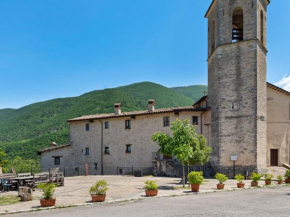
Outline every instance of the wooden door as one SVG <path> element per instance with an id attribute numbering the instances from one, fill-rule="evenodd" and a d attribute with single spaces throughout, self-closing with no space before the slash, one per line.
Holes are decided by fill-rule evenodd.
<path id="1" fill-rule="evenodd" d="M 271 149 L 270 156 L 271 162 L 271 166 L 278 166 L 278 149 Z"/>

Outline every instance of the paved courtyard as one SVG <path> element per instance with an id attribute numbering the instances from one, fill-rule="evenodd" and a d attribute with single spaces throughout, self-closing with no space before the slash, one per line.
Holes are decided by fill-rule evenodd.
<path id="1" fill-rule="evenodd" d="M 182 184 L 180 184 L 180 178 L 158 177 L 142 177 L 120 176 L 87 176 L 89 177 L 80 176 L 78 177 L 71 177 L 65 178 L 65 186 L 58 187 L 55 192 L 55 197 L 57 198 L 56 207 L 80 204 L 91 203 L 90 195 L 88 191 L 89 187 L 97 181 L 101 179 L 107 180 L 109 187 L 106 203 L 122 201 L 136 200 L 137 199 L 144 198 L 144 189 L 142 189 L 146 180 L 156 180 L 159 187 L 159 192 L 158 197 L 175 196 L 180 195 L 193 194 L 189 188 L 182 188 Z M 25 202 L 9 205 L 0 206 L 0 213 L 25 210 L 36 209 L 40 208 L 38 199 L 41 197 L 41 192 L 37 189 L 34 193 L 35 200 L 29 202 Z M 200 187 L 200 193 L 205 193 L 217 191 L 222 191 L 216 189 L 217 180 L 213 179 L 206 179 L 204 184 Z M 243 190 L 236 188 L 237 180 L 227 180 L 224 192 L 225 191 L 230 190 Z M 1 195 L 17 195 L 17 192 L 9 192 L 7 193 L 1 193 Z M 245 180 L 246 184 L 245 188 L 250 188 L 250 180 Z M 264 181 L 260 181 L 259 185 L 263 186 Z M 274 186 L 278 184 L 273 181 Z"/>

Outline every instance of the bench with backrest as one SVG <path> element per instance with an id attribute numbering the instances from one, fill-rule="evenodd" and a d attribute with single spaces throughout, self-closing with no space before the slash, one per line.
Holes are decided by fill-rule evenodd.
<path id="1" fill-rule="evenodd" d="M 63 186 L 64 184 L 64 176 L 63 172 L 51 172 L 49 175 L 49 180 L 51 183 L 55 183 L 58 186 Z"/>
<path id="2" fill-rule="evenodd" d="M 32 184 L 33 191 L 37 185 L 41 183 L 49 183 L 49 173 L 40 173 L 38 174 L 34 174 L 33 177 L 33 186 Z"/>

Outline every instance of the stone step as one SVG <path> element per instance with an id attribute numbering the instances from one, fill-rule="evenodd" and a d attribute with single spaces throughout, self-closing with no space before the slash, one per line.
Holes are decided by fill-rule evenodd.
<path id="1" fill-rule="evenodd" d="M 290 165 L 285 163 L 284 162 L 283 167 L 290 170 Z"/>

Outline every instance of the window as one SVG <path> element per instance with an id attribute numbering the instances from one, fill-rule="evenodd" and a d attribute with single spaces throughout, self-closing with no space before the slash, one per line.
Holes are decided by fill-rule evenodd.
<path id="1" fill-rule="evenodd" d="M 170 126 L 170 117 L 164 117 L 163 120 L 164 126 Z"/>
<path id="2" fill-rule="evenodd" d="M 109 147 L 105 147 L 105 154 L 110 154 L 110 152 Z"/>
<path id="3" fill-rule="evenodd" d="M 192 119 L 192 124 L 194 125 L 198 125 L 198 116 L 193 116 Z"/>
<path id="4" fill-rule="evenodd" d="M 89 131 L 90 129 L 90 124 L 88 122 L 86 125 L 86 131 Z"/>
<path id="5" fill-rule="evenodd" d="M 232 41 L 233 43 L 238 42 L 243 40 L 243 11 L 242 9 L 238 9 L 234 11 L 232 19 Z"/>
<path id="6" fill-rule="evenodd" d="M 105 123 L 105 129 L 109 129 L 109 122 L 107 120 Z"/>
<path id="7" fill-rule="evenodd" d="M 213 52 L 215 48 L 215 40 L 216 42 L 215 35 L 215 21 L 212 22 L 211 37 L 211 52 Z"/>
<path id="8" fill-rule="evenodd" d="M 261 13 L 260 18 L 261 20 L 260 19 L 261 25 L 260 23 L 261 27 L 260 26 L 261 29 L 261 33 L 260 31 L 261 37 L 261 43 L 264 44 L 264 18 L 262 10 Z"/>
<path id="9" fill-rule="evenodd" d="M 56 165 L 60 165 L 60 157 L 54 157 L 54 164 Z"/>
<path id="10" fill-rule="evenodd" d="M 131 120 L 125 120 L 125 129 L 131 129 Z"/>
<path id="11" fill-rule="evenodd" d="M 86 147 L 85 151 L 85 155 L 89 155 L 90 154 L 90 150 L 89 147 Z"/>
<path id="12" fill-rule="evenodd" d="M 126 153 L 131 153 L 131 145 L 126 145 Z"/>

